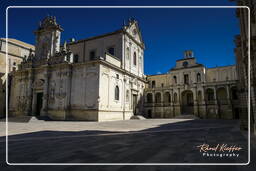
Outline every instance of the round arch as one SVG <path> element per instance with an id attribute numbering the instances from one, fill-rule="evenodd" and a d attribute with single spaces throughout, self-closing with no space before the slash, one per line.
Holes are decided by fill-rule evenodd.
<path id="1" fill-rule="evenodd" d="M 171 96 L 169 92 L 165 92 L 164 95 L 164 103 L 171 103 Z"/>
<path id="2" fill-rule="evenodd" d="M 194 96 L 192 91 L 190 90 L 186 90 L 182 92 L 181 95 L 182 108 L 181 109 L 182 114 L 194 114 Z"/>
<path id="3" fill-rule="evenodd" d="M 147 103 L 153 103 L 153 97 L 152 93 L 147 93 Z"/>

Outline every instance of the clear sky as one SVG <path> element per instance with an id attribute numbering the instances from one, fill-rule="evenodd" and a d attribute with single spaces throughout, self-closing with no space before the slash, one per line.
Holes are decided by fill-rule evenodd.
<path id="1" fill-rule="evenodd" d="M 61 38 L 62 42 L 73 37 L 77 40 L 110 32 L 120 29 L 124 21 L 131 17 L 135 18 L 139 23 L 143 38 L 146 47 L 144 55 L 145 61 L 145 74 L 151 74 L 164 73 L 174 66 L 177 59 L 183 58 L 183 51 L 189 49 L 193 50 L 198 63 L 202 63 L 207 67 L 230 65 L 235 63 L 234 46 L 234 36 L 239 33 L 239 29 L 238 20 L 235 15 L 235 9 L 135 9 L 133 8 L 125 9 L 42 9 L 10 9 L 8 21 L 9 23 L 9 38 L 15 38 L 33 44 L 35 43 L 35 38 L 33 32 L 38 26 L 39 21 L 48 15 L 56 16 L 57 22 L 63 27 L 64 31 Z M 121 1 L 111 1 L 107 4 L 101 1 L 97 4 L 87 1 L 89 3 L 83 5 L 230 5 L 236 5 L 228 0 L 215 0 L 214 4 L 212 0 L 196 0 L 191 3 L 191 1 L 173 1 L 167 4 L 162 2 L 157 4 L 153 1 L 147 1 L 147 4 L 143 1 L 135 4 L 135 0 L 133 3 L 120 0 Z M 44 4 L 33 3 L 35 4 L 28 4 L 24 3 L 20 4 L 15 3 L 11 4 L 9 2 L 3 5 L 68 5 L 67 3 L 63 4 L 59 4 L 54 1 L 49 1 Z M 70 5 L 81 5 L 80 1 Z M 5 32 L 1 31 L 1 37 L 5 37 Z"/>

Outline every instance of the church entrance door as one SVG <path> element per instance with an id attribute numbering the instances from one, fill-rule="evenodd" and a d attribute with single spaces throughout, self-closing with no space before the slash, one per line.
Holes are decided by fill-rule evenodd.
<path id="1" fill-rule="evenodd" d="M 186 90 L 184 91 L 183 91 L 181 95 L 182 97 L 182 102 L 181 113 L 184 114 L 194 114 L 194 107 L 193 92 L 190 90 Z"/>
<path id="2" fill-rule="evenodd" d="M 135 94 L 133 94 L 132 98 L 133 96 L 132 100 L 133 110 L 134 115 L 138 114 L 137 113 L 136 111 L 137 105 L 137 95 Z"/>
<path id="3" fill-rule="evenodd" d="M 38 95 L 35 97 L 37 97 L 36 100 L 36 116 L 40 116 L 40 114 L 43 104 L 43 93 L 41 92 L 36 94 Z"/>

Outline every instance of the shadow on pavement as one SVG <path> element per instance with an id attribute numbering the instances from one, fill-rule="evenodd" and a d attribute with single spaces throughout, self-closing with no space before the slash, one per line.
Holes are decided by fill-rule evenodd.
<path id="1" fill-rule="evenodd" d="M 188 120 L 181 122 L 163 124 L 153 128 L 145 129 L 141 131 L 127 132 L 119 132 L 92 130 L 79 131 L 75 132 L 55 131 L 43 131 L 9 136 L 9 141 L 8 145 L 9 149 L 9 162 L 14 163 L 247 163 L 247 139 L 239 129 L 238 121 L 226 120 Z M 235 145 L 243 148 L 238 152 L 240 157 L 207 157 L 202 155 L 197 146 L 204 143 L 213 146 L 219 144 Z M 82 168 L 93 168 L 96 170 L 111 170 L 112 167 L 94 166 L 87 167 L 81 166 L 56 166 L 57 170 L 69 170 L 75 168 L 83 170 Z M 141 168 L 149 170 L 149 166 L 114 166 L 113 168 L 125 170 L 135 170 Z M 219 167 L 222 168 L 234 168 L 231 170 L 237 170 L 238 166 L 209 166 L 214 170 Z M 171 167 L 163 166 L 154 166 L 153 169 L 166 170 Z M 5 137 L 0 137 L 1 147 L 5 146 Z M 5 151 L 1 150 L 1 161 L 5 161 Z M 17 166 L 5 166 L 4 169 L 17 168 Z M 30 170 L 22 166 L 18 166 L 19 170 Z M 184 166 L 183 168 L 188 169 L 193 166 Z M 40 166 L 40 168 L 47 168 L 51 166 Z M 250 167 L 242 167 L 245 168 L 255 168 L 251 164 Z M 37 166 L 30 166 L 31 170 Z M 181 166 L 171 166 L 177 168 Z M 255 161 L 255 152 L 253 158 Z M 201 166 L 202 169 L 207 166 Z"/>

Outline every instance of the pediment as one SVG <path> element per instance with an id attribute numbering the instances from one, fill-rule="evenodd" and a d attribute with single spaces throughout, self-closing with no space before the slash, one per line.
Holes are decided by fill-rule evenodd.
<path id="1" fill-rule="evenodd" d="M 139 43 L 142 44 L 144 44 L 142 38 L 141 33 L 139 28 L 138 23 L 136 20 L 132 20 L 131 22 L 130 20 L 128 24 L 125 28 L 126 32 L 134 39 Z"/>

